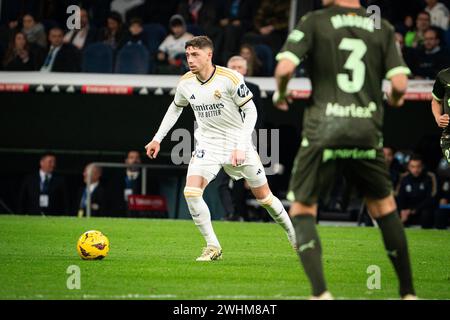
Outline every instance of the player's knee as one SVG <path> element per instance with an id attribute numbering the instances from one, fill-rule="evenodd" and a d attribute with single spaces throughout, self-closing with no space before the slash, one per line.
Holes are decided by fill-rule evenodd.
<path id="1" fill-rule="evenodd" d="M 256 199 L 264 199 L 272 195 L 272 193 L 269 187 L 267 182 L 262 185 L 258 187 L 252 187 L 250 184 L 251 190 Z"/>
<path id="2" fill-rule="evenodd" d="M 184 190 L 184 196 L 186 200 L 187 201 L 194 200 L 202 197 L 203 193 L 203 191 L 201 188 L 189 187 L 185 187 Z"/>
<path id="3" fill-rule="evenodd" d="M 308 215 L 317 216 L 317 204 L 308 204 L 295 201 L 296 202 L 292 202 L 289 210 L 289 214 L 291 218 L 293 218 L 300 215 Z"/>
<path id="4" fill-rule="evenodd" d="M 374 199 L 366 198 L 365 201 L 369 212 L 373 219 L 374 218 L 379 218 L 387 215 L 393 212 L 397 209 L 396 204 L 394 197 L 391 195 L 382 199 Z"/>
<path id="5" fill-rule="evenodd" d="M 185 187 L 184 191 L 184 195 L 191 215 L 194 219 L 198 219 L 205 205 L 202 195 L 203 195 L 203 190 L 200 188 L 189 187 Z"/>
<path id="6" fill-rule="evenodd" d="M 271 206 L 272 204 L 274 199 L 274 195 L 271 193 L 264 198 L 262 199 L 257 199 L 257 201 L 262 207 L 266 208 Z"/>

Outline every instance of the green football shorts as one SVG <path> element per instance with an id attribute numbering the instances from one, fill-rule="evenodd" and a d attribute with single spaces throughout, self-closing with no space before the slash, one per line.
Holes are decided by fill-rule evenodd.
<path id="1" fill-rule="evenodd" d="M 357 188 L 363 196 L 372 199 L 382 199 L 392 194 L 393 189 L 382 149 L 361 149 L 355 148 L 329 149 L 322 147 L 311 145 L 305 146 L 301 146 L 298 152 L 293 165 L 289 186 L 287 199 L 291 201 L 296 201 L 306 205 L 312 205 L 317 203 L 319 199 L 326 200 L 334 184 L 336 178 L 342 174 L 350 184 Z"/>

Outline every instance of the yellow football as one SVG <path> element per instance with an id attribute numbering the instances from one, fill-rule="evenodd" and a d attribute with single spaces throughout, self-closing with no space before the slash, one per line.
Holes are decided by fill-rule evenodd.
<path id="1" fill-rule="evenodd" d="M 87 260 L 98 260 L 102 259 L 106 257 L 109 251 L 110 247 L 109 241 L 107 237 L 99 231 L 94 230 L 90 230 L 83 233 L 80 237 L 77 244 L 77 249 L 78 253 L 82 259 Z"/>

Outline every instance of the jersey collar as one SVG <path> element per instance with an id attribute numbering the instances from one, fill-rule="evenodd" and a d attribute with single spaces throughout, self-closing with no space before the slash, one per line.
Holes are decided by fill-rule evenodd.
<path id="1" fill-rule="evenodd" d="M 210 82 L 211 82 L 211 81 L 214 77 L 216 73 L 217 67 L 216 69 L 216 65 L 213 65 L 214 69 L 213 73 L 211 75 L 206 81 L 201 81 L 196 75 L 196 79 L 202 84 L 200 85 L 204 85 Z"/>

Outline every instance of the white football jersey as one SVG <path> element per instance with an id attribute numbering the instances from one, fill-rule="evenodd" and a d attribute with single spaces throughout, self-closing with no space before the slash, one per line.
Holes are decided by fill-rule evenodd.
<path id="1" fill-rule="evenodd" d="M 231 151 L 235 149 L 242 133 L 243 123 L 245 115 L 241 108 L 252 99 L 253 95 L 251 91 L 246 86 L 242 75 L 235 71 L 221 66 L 215 66 L 215 70 L 212 76 L 204 82 L 200 81 L 194 73 L 190 72 L 186 73 L 181 79 L 177 87 L 174 102 L 179 107 L 187 107 L 189 104 L 194 112 L 198 127 L 195 131 L 195 138 L 197 141 L 196 149 L 203 149 L 218 155 L 229 156 Z M 248 138 L 247 150 L 254 147 L 250 135 Z"/>

